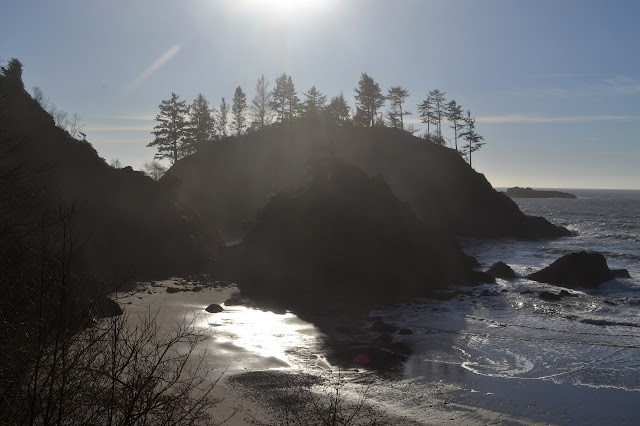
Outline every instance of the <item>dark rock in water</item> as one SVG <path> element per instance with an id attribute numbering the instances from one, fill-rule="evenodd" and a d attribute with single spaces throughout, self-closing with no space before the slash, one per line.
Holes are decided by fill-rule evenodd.
<path id="1" fill-rule="evenodd" d="M 612 273 L 615 278 L 631 278 L 629 271 L 626 269 L 614 269 L 616 270 L 611 270 Z"/>
<path id="2" fill-rule="evenodd" d="M 572 253 L 564 256 L 560 258 L 547 267 L 541 270 L 526 276 L 527 279 L 570 288 L 582 287 L 589 288 L 596 288 L 603 283 L 612 280 L 614 277 L 607 264 L 605 257 L 601 253 L 581 251 Z"/>
<path id="3" fill-rule="evenodd" d="M 377 343 L 388 344 L 392 342 L 393 341 L 393 337 L 389 334 L 382 334 L 377 337 L 373 340 Z"/>
<path id="4" fill-rule="evenodd" d="M 383 322 L 384 320 L 385 319 L 381 316 L 372 316 L 374 317 L 369 317 L 369 321 L 372 322 Z"/>
<path id="5" fill-rule="evenodd" d="M 545 291 L 539 293 L 539 295 L 540 299 L 548 301 L 558 301 L 562 299 L 562 295 L 554 293 Z"/>
<path id="6" fill-rule="evenodd" d="M 524 295 L 525 294 L 531 294 L 534 292 L 531 290 L 523 290 L 525 291 L 521 291 L 520 294 Z"/>
<path id="7" fill-rule="evenodd" d="M 518 187 L 514 187 L 506 190 L 506 195 L 512 198 L 566 198 L 573 199 L 578 198 L 574 195 L 569 193 L 559 191 L 539 190 L 535 190 L 529 187 L 525 188 Z"/>
<path id="8" fill-rule="evenodd" d="M 512 268 L 500 260 L 499 262 L 493 264 L 486 272 L 489 275 L 495 278 L 499 278 L 510 279 L 517 277 L 516 276 Z"/>
<path id="9" fill-rule="evenodd" d="M 182 291 L 182 289 L 174 287 L 167 287 L 166 290 L 167 293 L 177 293 Z"/>
<path id="10" fill-rule="evenodd" d="M 473 284 L 478 285 L 482 284 L 483 283 L 496 283 L 495 277 L 485 272 L 479 271 L 472 271 L 473 283 Z"/>
<path id="11" fill-rule="evenodd" d="M 386 323 L 379 321 L 381 322 L 376 322 L 371 326 L 371 330 L 375 332 L 386 333 L 392 333 L 396 331 L 397 331 L 397 327 L 391 324 Z"/>
<path id="12" fill-rule="evenodd" d="M 565 290 L 561 290 L 559 294 L 562 297 L 578 297 L 578 295 L 576 294 L 571 293 Z"/>
<path id="13" fill-rule="evenodd" d="M 92 303 L 90 310 L 92 314 L 96 319 L 112 317 L 121 315 L 123 311 L 119 304 L 117 302 L 106 296 L 103 296 L 98 299 Z"/>
<path id="14" fill-rule="evenodd" d="M 409 335 L 413 334 L 412 330 L 404 328 L 398 331 L 398 334 L 403 335 Z"/>
<path id="15" fill-rule="evenodd" d="M 218 313 L 223 311 L 223 309 L 220 305 L 216 304 L 210 304 L 205 310 L 210 313 Z"/>

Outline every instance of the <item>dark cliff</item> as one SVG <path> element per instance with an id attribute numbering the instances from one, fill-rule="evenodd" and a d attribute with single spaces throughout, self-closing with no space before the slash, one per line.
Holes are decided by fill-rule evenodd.
<path id="1" fill-rule="evenodd" d="M 5 86 L 0 92 L 0 117 L 1 143 L 0 168 L 13 177 L 3 183 L 3 190 L 15 191 L 19 185 L 20 198 L 29 200 L 1 210 L 2 221 L 7 223 L 18 218 L 23 222 L 36 221 L 43 212 L 74 208 L 73 236 L 76 250 L 75 265 L 81 270 L 164 274 L 203 268 L 215 245 L 215 238 L 203 232 L 200 219 L 196 212 L 177 201 L 175 194 L 176 181 L 168 179 L 160 183 L 130 168 L 115 169 L 106 164 L 89 143 L 72 138 L 67 132 L 55 126 L 52 118 L 22 87 L 9 89 Z"/>
<path id="2" fill-rule="evenodd" d="M 167 176 L 176 175 L 181 182 L 177 189 L 180 199 L 200 212 L 203 218 L 218 224 L 226 239 L 238 239 L 243 234 L 242 223 L 254 217 L 256 210 L 264 205 L 269 195 L 281 190 L 290 191 L 304 183 L 307 172 L 306 164 L 309 158 L 332 154 L 359 167 L 371 176 L 382 174 L 393 193 L 401 200 L 410 203 L 419 218 L 426 223 L 460 236 L 543 238 L 570 235 L 566 229 L 556 226 L 541 218 L 535 218 L 524 215 L 513 201 L 503 193 L 494 190 L 482 174 L 476 172 L 453 150 L 426 142 L 405 132 L 387 128 L 342 127 L 319 120 L 300 120 L 290 128 L 271 127 L 244 136 L 210 144 L 194 155 L 178 161 L 170 170 Z"/>
<path id="3" fill-rule="evenodd" d="M 475 280 L 468 259 L 459 248 L 455 238 L 437 227 L 427 225 L 418 219 L 410 206 L 395 197 L 382 176 L 370 177 L 357 167 L 330 156 L 310 163 L 310 182 L 292 195 L 281 193 L 273 196 L 257 216 L 243 242 L 239 245 L 223 250 L 219 260 L 225 275 L 238 281 L 244 295 L 254 299 L 288 307 L 313 306 L 321 308 L 320 302 L 335 301 L 343 297 L 356 302 L 391 302 L 407 297 L 423 296 L 434 289 L 451 284 L 469 284 Z"/>

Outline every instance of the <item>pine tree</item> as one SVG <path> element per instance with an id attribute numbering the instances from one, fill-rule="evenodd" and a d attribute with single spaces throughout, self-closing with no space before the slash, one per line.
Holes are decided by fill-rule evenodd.
<path id="1" fill-rule="evenodd" d="M 472 153 L 480 149 L 485 143 L 481 141 L 485 139 L 475 131 L 475 118 L 471 118 L 470 110 L 467 110 L 467 116 L 464 121 L 464 131 L 459 136 L 467 141 L 467 144 L 462 147 L 463 151 L 461 151 L 463 155 L 467 157 L 468 162 L 471 167 L 472 165 Z"/>
<path id="2" fill-rule="evenodd" d="M 464 119 L 463 111 L 461 106 L 454 100 L 453 100 L 447 104 L 446 109 L 446 119 L 452 123 L 451 127 L 454 131 L 455 150 L 458 152 L 458 146 L 457 142 L 459 134 L 458 133 L 462 127 Z"/>
<path id="3" fill-rule="evenodd" d="M 4 87 L 6 90 L 11 91 L 24 88 L 22 77 L 23 67 L 22 63 L 16 58 L 13 58 L 8 61 L 6 68 L 5 66 L 0 67 L 0 78 L 0 87 Z"/>
<path id="4" fill-rule="evenodd" d="M 189 121 L 186 127 L 185 144 L 185 151 L 188 154 L 198 151 L 205 143 L 210 141 L 214 138 L 215 132 L 215 121 L 207 99 L 200 93 L 189 108 Z"/>
<path id="5" fill-rule="evenodd" d="M 171 99 L 167 100 L 163 100 L 159 106 L 160 111 L 155 120 L 159 122 L 154 128 L 155 139 L 146 147 L 156 147 L 157 152 L 154 156 L 155 159 L 162 159 L 167 158 L 173 163 L 185 155 L 184 139 L 186 131 L 186 115 L 189 111 L 185 101 L 178 101 L 179 96 L 172 92 Z"/>
<path id="6" fill-rule="evenodd" d="M 227 131 L 228 115 L 229 111 L 229 107 L 224 97 L 222 97 L 220 105 L 220 110 L 216 121 L 216 125 L 217 133 L 219 138 L 225 138 L 228 136 Z"/>
<path id="7" fill-rule="evenodd" d="M 287 81 L 287 91 L 288 113 L 288 119 L 291 123 L 299 114 L 301 110 L 301 106 L 300 101 L 297 95 L 291 76 L 288 76 Z"/>
<path id="8" fill-rule="evenodd" d="M 237 136 L 241 135 L 247 126 L 247 120 L 245 116 L 245 111 L 247 107 L 246 99 L 246 95 L 242 90 L 240 86 L 235 89 L 232 108 L 232 120 L 231 127 L 235 132 Z"/>
<path id="9" fill-rule="evenodd" d="M 445 92 L 440 92 L 437 88 L 436 90 L 431 91 L 429 95 L 432 99 L 433 111 L 434 124 L 438 125 L 437 126 L 437 136 L 439 140 L 443 142 L 442 134 L 441 129 L 441 124 L 442 120 L 445 115 L 446 103 L 444 95 L 445 95 Z"/>
<path id="10" fill-rule="evenodd" d="M 327 107 L 327 113 L 340 125 L 345 125 L 350 123 L 350 108 L 346 101 L 342 92 L 339 95 L 332 98 L 331 101 Z"/>
<path id="11" fill-rule="evenodd" d="M 327 97 L 317 90 L 315 86 L 312 86 L 305 94 L 305 100 L 302 106 L 303 112 L 306 114 L 312 115 L 324 110 L 326 106 Z"/>
<path id="12" fill-rule="evenodd" d="M 276 113 L 277 119 L 276 121 L 283 125 L 286 123 L 290 123 L 297 115 L 299 110 L 299 100 L 291 76 L 289 76 L 285 73 L 284 73 L 276 79 L 276 86 L 272 93 L 272 99 L 270 103 L 271 109 Z"/>
<path id="13" fill-rule="evenodd" d="M 360 78 L 358 87 L 354 89 L 356 93 L 355 97 L 357 108 L 357 116 L 361 117 L 364 125 L 374 127 L 377 115 L 377 111 L 385 104 L 385 96 L 383 95 L 379 86 L 367 73 L 363 73 Z"/>
<path id="14" fill-rule="evenodd" d="M 390 102 L 389 109 L 387 112 L 387 117 L 391 127 L 398 128 L 404 131 L 404 121 L 403 119 L 405 115 L 411 115 L 412 113 L 407 111 L 403 111 L 403 104 L 405 100 L 409 95 L 408 90 L 403 88 L 400 86 L 395 86 L 388 90 L 387 100 Z"/>
<path id="15" fill-rule="evenodd" d="M 272 116 L 271 113 L 270 104 L 272 100 L 272 95 L 269 89 L 269 83 L 265 78 L 263 74 L 257 81 L 254 97 L 249 108 L 250 109 L 252 122 L 251 124 L 252 128 L 262 128 L 271 123 Z"/>
<path id="16" fill-rule="evenodd" d="M 418 109 L 421 119 L 422 123 L 427 124 L 427 131 L 426 135 L 430 137 L 430 126 L 434 121 L 433 106 L 433 102 L 431 97 L 428 94 L 424 101 L 418 105 Z"/>

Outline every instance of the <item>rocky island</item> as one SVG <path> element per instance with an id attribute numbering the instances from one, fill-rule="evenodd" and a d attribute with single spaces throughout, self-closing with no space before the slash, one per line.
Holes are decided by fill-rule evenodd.
<path id="1" fill-rule="evenodd" d="M 570 193 L 563 192 L 559 191 L 547 190 L 535 190 L 529 187 L 523 188 L 515 186 L 517 187 L 509 188 L 506 191 L 506 195 L 512 198 L 557 198 L 574 199 L 578 197 Z"/>

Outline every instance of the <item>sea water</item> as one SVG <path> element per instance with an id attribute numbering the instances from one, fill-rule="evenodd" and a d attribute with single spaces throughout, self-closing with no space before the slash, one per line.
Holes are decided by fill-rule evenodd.
<path id="1" fill-rule="evenodd" d="M 460 244 L 465 252 L 476 257 L 485 269 L 494 262 L 504 261 L 521 277 L 548 265 L 561 256 L 575 251 L 590 250 L 603 253 L 611 269 L 628 268 L 632 278 L 612 280 L 595 290 L 582 289 L 568 290 L 576 296 L 556 301 L 542 300 L 538 294 L 543 291 L 558 292 L 560 288 L 520 278 L 484 285 L 473 289 L 474 296 L 461 296 L 449 301 L 417 300 L 396 307 L 380 309 L 371 313 L 385 317 L 385 321 L 413 331 L 413 335 L 400 337 L 412 348 L 412 353 L 404 364 L 403 379 L 412 381 L 411 396 L 425 392 L 436 383 L 450 385 L 447 397 L 476 408 L 498 409 L 516 417 L 560 423 L 572 422 L 597 424 L 640 422 L 640 191 L 570 190 L 578 199 L 514 199 L 525 214 L 544 217 L 575 232 L 577 236 L 543 241 L 527 241 L 516 239 L 461 239 Z M 411 398 L 386 395 L 411 410 Z"/>

